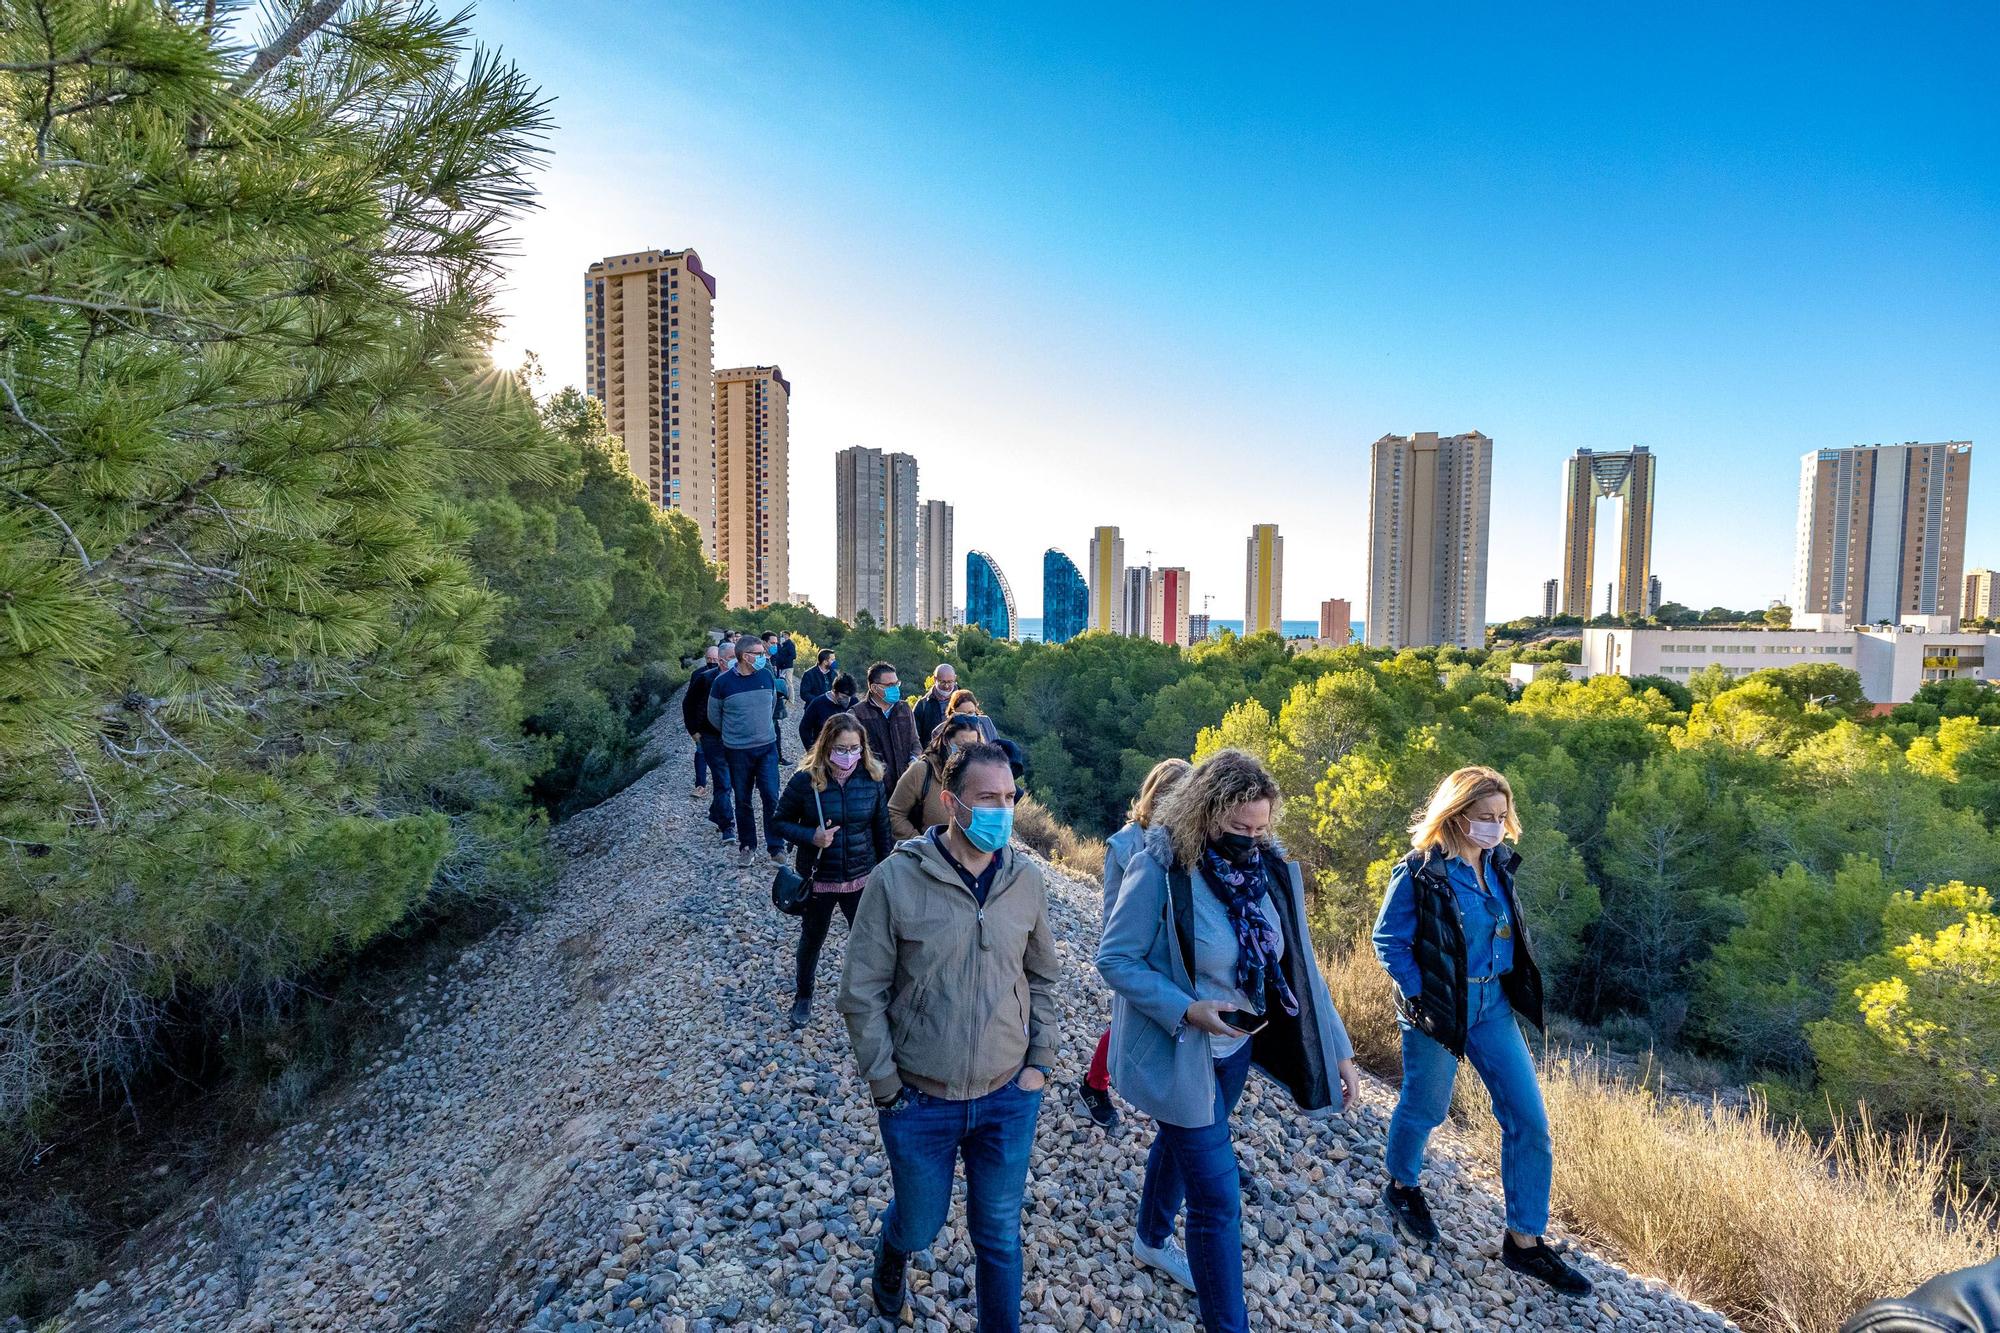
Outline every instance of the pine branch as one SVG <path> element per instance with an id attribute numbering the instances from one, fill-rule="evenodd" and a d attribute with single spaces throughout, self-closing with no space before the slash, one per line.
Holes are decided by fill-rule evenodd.
<path id="1" fill-rule="evenodd" d="M 344 4 L 344 0 L 317 0 L 312 5 L 300 12 L 282 32 L 258 52 L 251 64 L 231 85 L 230 92 L 239 95 L 246 93 L 271 69 L 296 52 L 306 39 L 327 23 Z"/>

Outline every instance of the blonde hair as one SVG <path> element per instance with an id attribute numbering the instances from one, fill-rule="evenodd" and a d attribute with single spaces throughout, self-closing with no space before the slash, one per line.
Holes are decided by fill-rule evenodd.
<path id="1" fill-rule="evenodd" d="M 1518 841 L 1521 829 L 1510 784 L 1500 772 L 1483 766 L 1468 766 L 1455 771 L 1438 784 L 1426 807 L 1410 827 L 1413 848 L 1421 852 L 1440 851 L 1470 863 L 1477 862 L 1480 849 L 1467 837 L 1467 815 L 1471 807 L 1496 794 L 1505 798 L 1506 809 L 1502 819 L 1504 837 Z"/>
<path id="2" fill-rule="evenodd" d="M 861 741 L 862 757 L 858 767 L 874 780 L 880 781 L 884 775 L 883 765 L 874 756 L 864 728 L 851 714 L 839 713 L 829 718 L 822 727 L 813 747 L 801 763 L 801 767 L 808 775 L 815 790 L 824 792 L 831 780 L 830 755 L 834 740 L 851 732 L 859 736 Z"/>
<path id="3" fill-rule="evenodd" d="M 1143 829 L 1151 829 L 1157 816 L 1159 807 L 1167 796 L 1193 771 L 1193 767 L 1186 759 L 1170 758 L 1157 763 L 1147 774 L 1130 809 L 1129 819 Z"/>
<path id="4" fill-rule="evenodd" d="M 961 688 L 956 690 L 949 696 L 945 710 L 947 716 L 953 715 L 962 703 L 971 702 L 976 712 L 983 712 L 978 700 L 970 690 Z"/>
<path id="5" fill-rule="evenodd" d="M 1168 793 L 1157 812 L 1157 823 L 1167 830 L 1178 863 L 1189 867 L 1197 863 L 1209 838 L 1218 831 L 1229 814 L 1243 805 L 1262 799 L 1272 802 L 1272 823 L 1276 822 L 1281 797 L 1276 783 L 1258 760 L 1240 749 L 1225 749 L 1209 757 Z"/>

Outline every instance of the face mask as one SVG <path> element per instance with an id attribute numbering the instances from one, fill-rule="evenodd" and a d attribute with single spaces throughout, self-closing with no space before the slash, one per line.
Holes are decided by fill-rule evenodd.
<path id="1" fill-rule="evenodd" d="M 859 751 L 845 752 L 836 750 L 829 752 L 829 762 L 838 770 L 843 773 L 851 772 L 859 762 L 860 756 Z"/>
<path id="2" fill-rule="evenodd" d="M 1499 819 L 1470 819 L 1467 826 L 1467 838 L 1476 846 L 1482 849 L 1491 849 L 1499 845 L 1504 835 L 1504 821 Z"/>
<path id="3" fill-rule="evenodd" d="M 1259 844 L 1256 839 L 1248 835 L 1232 832 L 1224 832 L 1213 837 L 1210 841 L 1215 850 L 1227 861 L 1234 865 L 1246 864 L 1258 850 Z"/>
<path id="4" fill-rule="evenodd" d="M 883 701 L 888 704 L 894 704 L 900 701 L 901 697 L 900 684 L 883 686 Z"/>
<path id="5" fill-rule="evenodd" d="M 1014 811 L 1009 807 L 968 807 L 969 824 L 961 826 L 968 840 L 980 850 L 989 853 L 998 853 L 1010 842 Z"/>

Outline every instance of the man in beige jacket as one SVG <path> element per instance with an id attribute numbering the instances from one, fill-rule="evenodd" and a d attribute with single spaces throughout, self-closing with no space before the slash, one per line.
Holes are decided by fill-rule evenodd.
<path id="1" fill-rule="evenodd" d="M 894 1187 L 884 1218 L 871 1280 L 877 1312 L 894 1319 L 905 1305 L 907 1255 L 928 1246 L 947 1218 L 956 1161 L 965 1161 L 968 1230 L 975 1252 L 979 1330 L 1018 1329 L 1023 1270 L 1019 1223 L 1041 1094 L 1056 1052 L 1058 963 L 1039 866 L 1008 851 L 1016 787 L 1005 750 L 982 742 L 964 747 L 945 769 L 947 825 L 901 845 L 872 872 L 849 934 L 839 1003 L 863 1075 L 874 1099 Z"/>

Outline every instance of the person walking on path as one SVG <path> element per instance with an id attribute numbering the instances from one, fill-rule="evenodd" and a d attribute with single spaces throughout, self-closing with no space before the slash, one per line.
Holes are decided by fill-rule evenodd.
<path id="1" fill-rule="evenodd" d="M 779 835 L 798 849 L 794 869 L 811 886 L 797 947 L 795 994 L 788 1018 L 793 1029 L 803 1027 L 809 1020 L 818 960 L 836 907 L 852 927 L 860 895 L 870 871 L 893 850 L 881 764 L 867 751 L 866 738 L 857 720 L 843 715 L 827 722 L 786 786 L 777 806 L 776 825 Z"/>
<path id="2" fill-rule="evenodd" d="M 1023 1275 L 1021 1214 L 1038 1111 L 1059 1043 L 1058 959 L 1041 872 L 1032 859 L 1008 852 L 1016 788 L 1003 751 L 980 743 L 962 749 L 946 772 L 950 821 L 926 836 L 903 843 L 871 874 L 849 936 L 839 1002 L 862 1075 L 874 1099 L 894 1193 L 884 1213 L 870 1280 L 876 1311 L 894 1321 L 906 1305 L 908 1255 L 928 1247 L 948 1216 L 956 1162 L 965 1164 L 967 1228 L 976 1259 L 977 1328 L 987 1333 L 1012 1333 L 1020 1327 Z"/>
<path id="3" fill-rule="evenodd" d="M 709 764 L 707 754 L 700 741 L 706 727 L 706 704 L 708 685 L 720 668 L 720 649 L 712 644 L 705 649 L 703 661 L 697 665 L 683 694 L 683 725 L 694 744 L 694 781 L 691 795 L 698 798 L 706 793 L 709 779 Z"/>
<path id="4" fill-rule="evenodd" d="M 1547 1116 L 1532 1057 L 1515 1016 L 1543 1027 L 1543 988 L 1515 887 L 1520 856 L 1505 843 L 1521 834 L 1510 786 L 1504 776 L 1488 767 L 1466 767 L 1444 779 L 1411 829 L 1412 850 L 1393 869 L 1373 934 L 1375 952 L 1397 987 L 1403 1066 L 1401 1093 L 1387 1132 L 1385 1202 L 1401 1229 L 1418 1242 L 1433 1242 L 1440 1235 L 1419 1184 L 1428 1137 L 1446 1116 L 1460 1058 L 1469 1059 L 1487 1089 L 1501 1133 L 1501 1167 L 1506 1229 L 1500 1253 L 1503 1265 L 1569 1296 L 1587 1295 L 1593 1284 L 1545 1242 L 1552 1172 L 1552 1149 Z"/>
<path id="5" fill-rule="evenodd" d="M 802 709 L 829 692 L 838 673 L 837 655 L 833 649 L 822 649 L 817 652 L 816 665 L 801 674 L 799 689 L 799 698 Z"/>
<path id="6" fill-rule="evenodd" d="M 1114 993 L 1111 1057 L 1114 1084 L 1127 1101 L 1159 1122 L 1146 1167 L 1134 1242 L 1134 1257 L 1193 1289 L 1206 1333 L 1247 1333 L 1241 1228 L 1242 1189 L 1229 1123 L 1253 1061 L 1305 1111 L 1339 1111 L 1359 1090 L 1359 1076 L 1348 1037 L 1315 962 L 1300 870 L 1271 838 L 1279 789 L 1260 763 L 1240 750 L 1223 750 L 1192 771 L 1169 796 L 1123 876 L 1097 955 L 1097 969 Z M 1172 1245 L 1173 1221 L 1185 1202 L 1186 1252 Z"/>
<path id="7" fill-rule="evenodd" d="M 948 663 L 939 663 L 934 670 L 930 688 L 914 707 L 914 719 L 920 748 L 928 746 L 939 725 L 950 714 L 949 704 L 951 697 L 957 690 L 957 674 L 954 666 Z"/>
<path id="8" fill-rule="evenodd" d="M 743 866 L 751 863 L 755 853 L 757 828 L 751 800 L 753 787 L 761 801 L 767 849 L 773 860 L 783 859 L 783 845 L 773 825 L 778 789 L 779 767 L 774 709 L 774 685 L 766 661 L 766 645 L 762 639 L 746 636 L 738 641 L 735 669 L 720 674 L 709 688 L 708 719 L 720 732 L 734 803 L 734 823 Z"/>
<path id="9" fill-rule="evenodd" d="M 733 651 L 718 646 L 716 662 L 697 671 L 683 695 L 683 723 L 694 731 L 697 748 L 705 760 L 710 786 L 708 819 L 717 829 L 721 840 L 725 845 L 734 840 L 734 811 L 733 794 L 721 729 L 710 719 L 708 707 L 715 681 L 733 669 Z"/>
<path id="10" fill-rule="evenodd" d="M 868 691 L 866 697 L 850 710 L 861 722 L 873 751 L 883 764 L 892 785 L 921 749 L 911 708 L 902 703 L 899 675 L 895 666 L 887 661 L 877 661 L 867 671 Z"/>
<path id="11" fill-rule="evenodd" d="M 1192 765 L 1184 759 L 1172 758 L 1157 763 L 1146 776 L 1130 811 L 1128 822 L 1107 840 L 1102 877 L 1103 905 L 1100 932 L 1108 921 L 1127 867 L 1142 848 L 1146 831 L 1154 826 L 1162 800 L 1192 771 Z M 1109 1061 L 1111 1030 L 1108 1025 L 1101 1035 L 1079 1092 L 1091 1119 L 1106 1131 L 1116 1127 L 1120 1118 L 1111 1095 Z"/>
<path id="12" fill-rule="evenodd" d="M 942 725 L 917 761 L 905 768 L 896 780 L 888 802 L 891 835 L 898 841 L 920 836 L 928 830 L 942 825 L 949 820 L 944 776 L 953 753 L 967 744 L 981 741 L 980 731 L 968 721 L 953 718 Z"/>
<path id="13" fill-rule="evenodd" d="M 782 765 L 790 762 L 782 743 L 782 724 L 788 715 L 788 702 L 791 692 L 790 666 L 796 661 L 796 645 L 789 635 L 768 630 L 763 636 L 766 648 L 766 664 L 771 673 L 774 693 L 773 704 L 774 731 L 778 762 Z"/>
<path id="14" fill-rule="evenodd" d="M 816 697 L 804 707 L 797 732 L 803 746 L 809 750 L 816 742 L 819 732 L 834 715 L 851 711 L 857 699 L 857 685 L 852 676 L 842 672 L 834 680 L 830 689 Z"/>

